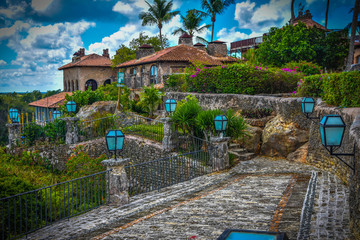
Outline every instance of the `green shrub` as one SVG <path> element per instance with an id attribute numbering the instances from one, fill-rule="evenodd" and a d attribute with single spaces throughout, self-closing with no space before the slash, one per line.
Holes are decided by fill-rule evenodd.
<path id="1" fill-rule="evenodd" d="M 101 164 L 101 160 L 102 161 L 106 159 L 106 155 L 101 155 L 100 157 L 96 158 L 91 158 L 88 154 L 83 151 L 83 146 L 81 145 L 74 149 L 74 154 L 70 157 L 66 163 L 67 174 L 72 176 L 72 178 L 76 178 L 89 175 L 95 173 L 106 170 L 105 169 Z"/>
<path id="2" fill-rule="evenodd" d="M 303 61 L 299 61 L 301 62 L 294 62 L 286 63 L 283 67 L 282 69 L 289 69 L 294 70 L 298 72 L 300 72 L 307 76 L 318 74 L 322 73 L 321 72 L 321 67 L 315 63 Z"/>
<path id="3" fill-rule="evenodd" d="M 43 129 L 43 127 L 37 124 L 33 123 L 29 124 L 27 124 L 22 131 L 23 143 L 24 143 L 29 146 L 33 145 L 34 144 L 36 140 L 40 140 L 44 139 L 45 135 Z"/>
<path id="4" fill-rule="evenodd" d="M 210 68 L 204 67 L 201 69 L 197 69 L 195 73 L 191 75 L 187 78 L 187 83 L 190 92 L 209 93 L 225 93 L 248 94 L 270 93 L 268 94 L 276 93 L 293 92 L 296 88 L 296 83 L 300 80 L 302 75 L 297 73 L 290 73 L 282 71 L 278 69 L 270 69 L 259 66 L 254 66 L 243 64 L 234 64 L 230 65 L 226 65 Z"/>
<path id="5" fill-rule="evenodd" d="M 168 91 L 178 91 L 182 90 L 185 86 L 186 78 L 189 77 L 189 74 L 171 74 L 167 80 L 166 79 L 165 85 L 165 89 Z"/>
<path id="6" fill-rule="evenodd" d="M 360 72 L 356 71 L 346 72 L 329 74 L 317 75 L 309 76 L 304 78 L 300 83 L 297 90 L 297 96 L 306 97 L 320 97 L 327 103 L 331 105 L 346 107 L 360 107 Z"/>
<path id="7" fill-rule="evenodd" d="M 233 110 L 229 109 L 228 111 L 227 109 L 225 116 L 227 117 L 228 121 L 227 127 L 226 130 L 226 136 L 233 138 L 231 139 L 236 139 L 245 135 L 246 136 L 248 135 L 247 130 L 247 126 L 246 122 L 243 117 L 236 115 L 236 114 Z"/>
<path id="8" fill-rule="evenodd" d="M 33 185 L 27 181 L 13 174 L 9 174 L 6 170 L 0 168 L 0 199 L 6 197 L 33 190 L 37 189 L 35 188 L 37 187 Z"/>
<path id="9" fill-rule="evenodd" d="M 64 120 L 60 119 L 57 119 L 53 121 L 46 124 L 43 128 L 44 133 L 45 137 L 49 139 L 49 141 L 55 142 L 58 141 L 59 143 L 63 143 L 65 142 L 66 128 L 66 123 Z"/>

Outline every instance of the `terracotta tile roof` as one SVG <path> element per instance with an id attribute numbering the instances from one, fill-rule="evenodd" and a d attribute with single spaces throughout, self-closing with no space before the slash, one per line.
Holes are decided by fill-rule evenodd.
<path id="1" fill-rule="evenodd" d="M 56 94 L 49 97 L 45 98 L 29 103 L 30 106 L 40 107 L 49 108 L 57 108 L 64 103 L 65 99 L 65 96 L 68 94 L 70 97 L 72 94 L 72 92 L 63 92 Z"/>
<path id="2" fill-rule="evenodd" d="M 106 67 L 111 67 L 112 63 L 110 59 L 106 57 L 98 55 L 99 54 L 90 54 L 81 57 L 80 60 L 73 62 L 67 64 L 58 68 L 58 70 L 62 70 L 67 68 L 76 67 L 88 66 L 95 67 L 93 66 Z"/>
<path id="3" fill-rule="evenodd" d="M 223 41 L 218 40 L 214 41 L 210 42 L 210 43 L 221 44 L 226 43 Z"/>
<path id="4" fill-rule="evenodd" d="M 154 62 L 161 62 L 165 61 L 172 62 L 170 61 L 177 62 L 183 62 L 200 61 L 204 62 L 208 65 L 220 65 L 226 62 L 235 62 L 236 59 L 228 56 L 224 57 L 215 57 L 208 54 L 204 51 L 197 49 L 197 48 L 181 44 L 176 46 L 165 49 L 139 59 L 136 59 L 125 62 L 117 66 L 121 68 L 126 67 L 144 64 Z"/>
<path id="5" fill-rule="evenodd" d="M 201 43 L 197 43 L 193 46 L 205 46 L 205 45 Z"/>
<path id="6" fill-rule="evenodd" d="M 297 25 L 299 21 L 300 21 L 306 24 L 307 27 L 316 27 L 323 30 L 329 31 L 331 30 L 329 30 L 320 24 L 311 19 L 301 19 L 299 20 L 295 20 L 293 25 Z"/>

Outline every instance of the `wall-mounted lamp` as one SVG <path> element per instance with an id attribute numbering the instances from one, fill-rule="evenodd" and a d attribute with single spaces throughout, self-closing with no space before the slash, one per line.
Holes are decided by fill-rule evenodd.
<path id="1" fill-rule="evenodd" d="M 320 122 L 320 132 L 322 145 L 325 147 L 330 154 L 336 157 L 345 164 L 351 169 L 355 172 L 355 144 L 353 149 L 353 153 L 334 153 L 335 149 L 341 146 L 343 139 L 346 125 L 340 115 L 328 115 L 324 116 Z M 353 161 L 353 165 L 348 164 L 347 162 L 343 160 L 340 156 L 352 156 L 354 157 Z"/>
<path id="2" fill-rule="evenodd" d="M 314 110 L 315 102 L 313 98 L 309 97 L 304 97 L 301 104 L 302 108 L 302 111 L 304 115 L 305 115 L 307 119 L 320 119 L 320 117 L 313 117 L 309 116 L 313 113 Z"/>

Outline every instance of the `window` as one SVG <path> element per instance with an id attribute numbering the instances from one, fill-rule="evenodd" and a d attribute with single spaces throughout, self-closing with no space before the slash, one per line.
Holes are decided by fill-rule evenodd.
<path id="1" fill-rule="evenodd" d="M 88 80 L 85 84 L 85 90 L 89 89 L 89 88 L 93 91 L 95 91 L 97 88 L 97 82 L 95 80 L 92 79 Z"/>
<path id="2" fill-rule="evenodd" d="M 78 80 L 76 80 L 76 90 L 79 90 Z"/>
<path id="3" fill-rule="evenodd" d="M 150 84 L 157 84 L 157 66 L 153 65 L 150 70 Z"/>
<path id="4" fill-rule="evenodd" d="M 130 74 L 133 75 L 137 74 L 136 73 L 136 68 L 131 68 L 130 70 Z"/>
<path id="5" fill-rule="evenodd" d="M 111 80 L 109 79 L 108 79 L 104 82 L 104 86 L 110 84 L 111 84 Z"/>

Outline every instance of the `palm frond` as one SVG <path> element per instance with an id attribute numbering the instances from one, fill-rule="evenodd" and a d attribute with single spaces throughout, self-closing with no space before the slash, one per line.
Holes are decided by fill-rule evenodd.
<path id="1" fill-rule="evenodd" d="M 208 41 L 205 39 L 199 36 L 196 36 L 197 43 L 198 42 L 205 44 L 208 44 Z"/>
<path id="2" fill-rule="evenodd" d="M 173 31 L 172 35 L 174 35 L 183 34 L 187 32 L 181 28 L 176 29 L 175 31 Z"/>

